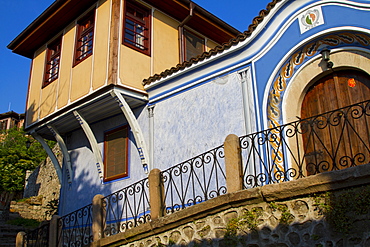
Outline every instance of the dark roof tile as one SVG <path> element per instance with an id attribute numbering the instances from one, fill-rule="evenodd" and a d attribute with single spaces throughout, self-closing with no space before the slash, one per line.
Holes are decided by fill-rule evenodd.
<path id="1" fill-rule="evenodd" d="M 227 42 L 214 48 L 207 52 L 202 53 L 202 54 L 192 58 L 188 61 L 183 62 L 178 64 L 174 67 L 167 69 L 159 74 L 156 74 L 148 78 L 143 80 L 143 85 L 149 85 L 153 82 L 166 77 L 184 69 L 205 59 L 215 55 L 222 52 L 239 43 L 247 39 L 254 31 L 257 27 L 259 25 L 275 6 L 275 5 L 283 0 L 274 0 L 268 4 L 265 10 L 261 10 L 258 16 L 253 19 L 252 24 L 249 25 L 248 29 L 234 38 Z"/>

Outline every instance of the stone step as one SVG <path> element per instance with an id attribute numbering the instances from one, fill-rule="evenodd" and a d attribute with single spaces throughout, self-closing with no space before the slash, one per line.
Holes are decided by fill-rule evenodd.
<path id="1" fill-rule="evenodd" d="M 19 226 L 15 226 L 6 224 L 3 223 L 2 225 L 0 222 L 0 247 L 10 247 L 10 246 L 14 247 L 15 245 L 16 236 L 20 231 L 24 231 L 24 227 Z"/>
<path id="2" fill-rule="evenodd" d="M 6 223 L 5 221 L 0 221 L 0 247 L 13 247 L 15 246 L 16 236 L 20 231 L 25 231 L 25 228 L 22 226 L 11 225 Z M 10 213 L 9 215 L 9 219 L 13 219 L 20 218 L 19 214 L 15 213 Z"/>
<path id="3" fill-rule="evenodd" d="M 13 242 L 4 242 L 0 243 L 0 247 L 14 247 L 15 245 L 15 241 Z"/>

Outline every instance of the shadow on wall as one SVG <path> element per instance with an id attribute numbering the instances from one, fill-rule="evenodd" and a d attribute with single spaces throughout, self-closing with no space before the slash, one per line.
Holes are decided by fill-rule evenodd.
<path id="1" fill-rule="evenodd" d="M 224 195 L 155 220 L 149 223 L 153 234 L 149 237 L 145 237 L 149 228 L 137 229 L 133 235 L 130 229 L 126 235 L 122 234 L 121 241 L 128 241 L 125 246 L 229 246 L 270 246 L 370 246 L 370 187 L 369 183 L 370 169 L 370 163 L 359 166 L 310 176 L 306 178 L 239 191 Z M 144 232 L 143 239 L 136 241 L 132 240 L 138 239 L 140 230 Z M 170 230 L 160 231 L 163 226 L 171 226 Z"/>
<path id="2" fill-rule="evenodd" d="M 356 228 L 361 231 L 353 231 L 352 238 L 336 232 L 332 232 L 324 220 L 320 220 L 318 221 L 309 221 L 302 223 L 295 223 L 291 225 L 280 224 L 273 228 L 266 226 L 258 230 L 240 230 L 234 235 L 223 235 L 229 232 L 225 230 L 216 230 L 216 235 L 219 235 L 219 238 L 208 238 L 207 233 L 212 230 L 206 226 L 197 231 L 195 230 L 187 229 L 188 234 L 197 234 L 203 236 L 198 239 L 187 243 L 179 241 L 181 243 L 176 245 L 176 240 L 180 237 L 180 232 L 173 232 L 168 240 L 168 244 L 163 244 L 159 237 L 152 240 L 148 240 L 145 246 L 165 246 L 178 247 L 182 246 L 199 247 L 208 246 L 231 247 L 256 247 L 260 246 L 273 247 L 306 246 L 315 246 L 319 247 L 330 246 L 370 246 L 370 238 L 368 237 L 369 231 L 367 231 L 362 227 Z"/>
<path id="3" fill-rule="evenodd" d="M 103 183 L 100 179 L 96 162 L 90 143 L 87 138 L 82 129 L 76 129 L 69 133 L 65 138 L 67 146 L 69 150 L 73 173 L 71 185 L 65 181 L 62 187 L 61 206 L 61 210 L 59 214 L 62 216 L 87 205 L 91 203 L 94 196 L 98 194 L 106 196 L 127 186 L 143 178 L 137 175 L 138 171 L 132 168 L 139 164 L 141 169 L 141 165 L 136 146 L 136 142 L 131 132 L 129 133 L 130 144 L 129 153 L 130 151 L 129 177 Z M 103 149 L 102 146 L 104 142 L 104 131 L 108 131 L 128 123 L 121 112 L 110 118 L 101 120 L 90 124 L 92 130 L 98 143 L 98 145 L 104 159 Z M 145 108 L 139 107 L 134 110 L 137 119 Z M 63 176 L 66 176 L 66 169 L 63 167 Z"/>
<path id="4" fill-rule="evenodd" d="M 70 156 L 72 163 L 72 183 L 69 185 L 67 179 L 64 179 L 61 191 L 59 215 L 62 216 L 79 209 L 91 203 L 93 198 L 97 194 L 101 194 L 103 195 L 112 193 L 112 184 L 103 184 L 99 177 L 99 176 L 94 158 L 90 145 L 86 138 L 80 138 L 78 148 L 74 146 L 72 151 L 70 151 Z M 63 176 L 66 177 L 67 173 L 65 166 L 63 166 Z M 81 133 L 81 131 L 75 131 Z"/>
<path id="5" fill-rule="evenodd" d="M 270 247 L 307 246 L 370 246 L 370 211 L 368 204 L 370 193 L 370 186 L 334 192 L 313 195 L 303 198 L 258 204 L 237 208 L 233 208 L 224 212 L 191 222 L 164 234 L 159 234 L 141 241 L 129 243 L 147 246 L 179 246 L 210 246 L 229 247 L 233 246 L 248 247 L 266 246 Z M 185 239 L 192 239 L 190 242 Z"/>
<path id="6" fill-rule="evenodd" d="M 23 195 L 24 198 L 28 198 L 34 196 L 38 196 L 41 184 L 36 182 L 39 176 L 40 169 L 40 165 L 37 167 L 36 167 L 34 171 L 27 171 L 26 176 L 25 183 L 25 187 Z"/>

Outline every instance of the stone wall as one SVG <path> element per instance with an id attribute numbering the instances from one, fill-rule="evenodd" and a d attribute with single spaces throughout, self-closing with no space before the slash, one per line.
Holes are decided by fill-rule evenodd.
<path id="1" fill-rule="evenodd" d="M 356 219 L 354 228 L 351 231 L 349 236 L 346 236 L 340 232 L 332 229 L 331 225 L 324 219 L 324 215 L 316 204 L 316 199 L 312 197 L 281 201 L 276 203 L 261 203 L 249 206 L 233 208 L 220 213 L 199 219 L 166 232 L 151 236 L 144 239 L 120 246 L 136 247 L 143 246 L 187 246 L 217 246 L 221 247 L 240 246 L 280 246 L 278 247 L 298 246 L 370 246 L 370 215 L 361 215 Z M 256 209 L 261 211 L 261 215 L 254 217 L 245 212 L 254 212 Z M 283 212 L 277 208 L 282 207 L 287 207 L 287 211 Z M 291 219 L 286 222 L 284 214 L 288 214 Z M 233 229 L 233 223 L 239 226 Z M 256 224 L 256 228 L 251 228 L 252 224 Z M 236 230 L 234 234 L 231 231 Z"/>
<path id="2" fill-rule="evenodd" d="M 91 246 L 125 246 L 129 247 L 156 246 L 250 246 L 282 246 L 370 246 L 370 210 L 368 206 L 370 202 L 370 164 L 369 164 L 338 171 L 328 172 L 293 181 L 259 187 L 226 194 L 166 216 L 155 219 L 150 222 L 118 234 L 95 241 Z"/>
<path id="3" fill-rule="evenodd" d="M 34 171 L 28 173 L 26 177 L 24 193 L 23 197 L 26 198 L 22 201 L 18 202 L 12 202 L 11 207 L 11 212 L 18 212 L 22 217 L 36 219 L 41 221 L 48 220 L 52 217 L 46 212 L 51 209 L 50 203 L 54 203 L 59 200 L 60 186 L 59 180 L 56 173 L 54 166 L 49 157 L 45 161 L 40 164 Z M 52 149 L 57 158 L 60 164 L 62 164 L 63 160 L 62 154 L 58 145 L 57 145 Z"/>

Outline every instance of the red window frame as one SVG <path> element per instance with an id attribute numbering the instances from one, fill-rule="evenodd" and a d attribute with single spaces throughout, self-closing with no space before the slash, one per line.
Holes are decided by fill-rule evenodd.
<path id="1" fill-rule="evenodd" d="M 150 37 L 151 17 L 149 9 L 141 5 L 132 2 L 126 1 L 125 6 L 125 14 L 123 26 L 124 27 L 123 34 L 123 44 L 129 47 L 150 56 Z"/>
<path id="2" fill-rule="evenodd" d="M 205 39 L 186 29 L 183 29 L 183 57 L 184 55 L 183 61 L 187 61 L 194 57 L 195 57 L 205 52 Z M 199 42 L 201 45 L 201 50 L 200 50 L 196 47 Z M 193 45 L 192 49 L 189 48 L 188 45 Z M 194 43 L 195 41 L 195 46 L 191 43 Z"/>
<path id="3" fill-rule="evenodd" d="M 57 38 L 54 42 L 47 46 L 46 55 L 45 72 L 44 77 L 44 81 L 42 86 L 45 87 L 58 78 L 59 74 L 60 62 L 61 49 L 62 41 L 61 37 Z"/>
<path id="4" fill-rule="evenodd" d="M 104 181 L 109 181 L 129 176 L 128 175 L 128 135 L 129 129 L 128 125 L 126 125 L 104 133 Z"/>
<path id="5" fill-rule="evenodd" d="M 93 54 L 94 29 L 95 23 L 95 9 L 77 22 L 77 31 L 75 49 L 75 54 L 74 65 L 78 64 Z"/>

